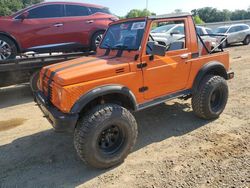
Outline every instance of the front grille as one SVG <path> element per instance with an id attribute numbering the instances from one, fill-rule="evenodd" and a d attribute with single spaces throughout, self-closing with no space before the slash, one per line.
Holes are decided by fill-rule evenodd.
<path id="1" fill-rule="evenodd" d="M 53 88 L 51 83 L 48 87 L 48 98 L 51 102 L 53 98 Z"/>

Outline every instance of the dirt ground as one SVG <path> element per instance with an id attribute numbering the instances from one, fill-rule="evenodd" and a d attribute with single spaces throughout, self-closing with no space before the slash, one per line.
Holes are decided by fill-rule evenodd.
<path id="1" fill-rule="evenodd" d="M 231 54 L 231 65 L 237 77 L 229 82 L 230 90 L 230 98 L 225 111 L 219 119 L 214 121 L 206 121 L 198 119 L 193 115 L 189 100 L 185 101 L 175 100 L 138 113 L 136 117 L 139 127 L 139 137 L 135 148 L 122 165 L 108 170 L 98 170 L 87 167 L 80 161 L 75 152 L 72 141 L 72 134 L 62 134 L 54 133 L 49 124 L 33 101 L 28 85 L 0 89 L 0 187 L 110 187 L 126 188 L 131 187 L 205 187 L 250 187 L 250 82 L 250 46 L 236 46 L 228 49 Z"/>

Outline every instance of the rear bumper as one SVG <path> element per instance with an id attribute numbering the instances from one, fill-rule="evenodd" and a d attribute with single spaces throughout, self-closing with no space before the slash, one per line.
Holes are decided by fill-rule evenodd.
<path id="1" fill-rule="evenodd" d="M 233 71 L 229 71 L 227 74 L 227 80 L 233 79 L 235 75 Z"/>
<path id="2" fill-rule="evenodd" d="M 41 110 L 44 114 L 44 115 L 52 125 L 54 129 L 58 132 L 73 132 L 75 128 L 79 115 L 77 114 L 67 114 L 63 113 L 60 111 L 50 103 L 44 94 L 40 92 L 37 92 L 33 95 L 35 95 L 35 100 Z"/>

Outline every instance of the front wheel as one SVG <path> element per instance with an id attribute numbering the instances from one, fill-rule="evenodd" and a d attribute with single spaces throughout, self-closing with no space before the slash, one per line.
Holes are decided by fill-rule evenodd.
<path id="1" fill-rule="evenodd" d="M 227 40 L 225 40 L 221 45 L 222 48 L 227 48 L 229 45 Z"/>
<path id="2" fill-rule="evenodd" d="M 91 45 L 91 50 L 96 51 L 97 48 L 100 44 L 103 37 L 104 31 L 100 31 L 96 33 L 95 33 L 92 38 Z"/>
<path id="3" fill-rule="evenodd" d="M 208 75 L 202 80 L 200 87 L 199 87 L 197 92 L 193 94 L 192 101 L 192 105 L 194 113 L 199 117 L 205 119 L 209 120 L 218 118 L 220 115 L 224 110 L 227 103 L 228 97 L 228 86 L 226 80 L 220 76 Z"/>
<path id="4" fill-rule="evenodd" d="M 4 60 L 15 59 L 17 55 L 17 48 L 15 44 L 12 40 L 5 36 L 0 36 L 0 61 Z"/>
<path id="5" fill-rule="evenodd" d="M 74 135 L 74 144 L 77 152 L 80 158 L 86 163 L 96 168 L 109 168 L 118 164 L 122 163 L 127 156 L 132 150 L 132 149 L 135 144 L 137 136 L 137 124 L 135 119 L 131 113 L 126 109 L 118 105 L 112 104 L 106 104 L 95 107 L 89 114 L 82 117 L 77 124 Z"/>

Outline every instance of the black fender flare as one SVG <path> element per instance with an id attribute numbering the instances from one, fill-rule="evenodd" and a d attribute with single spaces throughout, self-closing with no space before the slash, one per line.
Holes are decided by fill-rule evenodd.
<path id="1" fill-rule="evenodd" d="M 12 41 L 13 39 L 13 41 L 16 45 L 18 52 L 21 52 L 22 50 L 21 45 L 20 44 L 14 36 L 8 33 L 0 31 L 0 35 L 6 36 L 7 37 L 11 39 Z"/>
<path id="2" fill-rule="evenodd" d="M 109 94 L 121 94 L 128 97 L 131 101 L 133 105 L 133 110 L 136 110 L 137 108 L 137 104 L 135 96 L 132 92 L 131 90 L 124 86 L 118 85 L 108 85 L 106 86 L 98 87 L 88 92 L 79 98 L 73 106 L 70 111 L 72 114 L 79 113 L 80 113 L 83 108 L 90 102 L 95 99 L 101 96 Z"/>
<path id="3" fill-rule="evenodd" d="M 193 83 L 192 92 L 193 93 L 197 92 L 197 91 L 199 88 L 201 82 L 205 75 L 210 74 L 210 73 L 221 76 L 227 80 L 228 80 L 227 71 L 224 65 L 221 63 L 217 61 L 213 61 L 206 64 L 201 68 L 196 76 L 196 77 Z"/>

